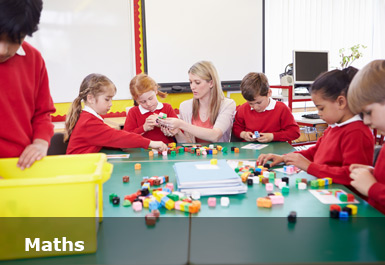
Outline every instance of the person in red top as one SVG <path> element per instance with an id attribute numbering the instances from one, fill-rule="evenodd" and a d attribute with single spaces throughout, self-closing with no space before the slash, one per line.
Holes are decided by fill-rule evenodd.
<path id="1" fill-rule="evenodd" d="M 243 97 L 248 101 L 240 106 L 236 112 L 235 119 L 233 126 L 233 134 L 244 141 L 256 141 L 264 143 L 274 141 L 288 141 L 297 139 L 300 135 L 299 127 L 295 121 L 293 116 L 289 108 L 284 103 L 275 101 L 271 98 L 272 92 L 269 86 L 267 77 L 262 73 L 251 72 L 244 77 L 241 83 L 240 87 Z M 255 131 L 259 132 L 260 137 L 255 137 L 254 133 Z"/>
<path id="2" fill-rule="evenodd" d="M 343 70 L 334 70 L 321 74 L 314 82 L 311 87 L 311 96 L 321 118 L 330 125 L 327 129 L 322 137 L 317 141 L 316 145 L 306 150 L 287 154 L 282 156 L 273 154 L 263 154 L 258 157 L 257 162 L 263 164 L 272 159 L 271 167 L 283 161 L 288 165 L 294 165 L 312 175 L 319 178 L 331 177 L 333 182 L 346 185 L 350 185 L 349 168 L 351 164 L 359 163 L 367 165 L 371 165 L 373 160 L 374 148 L 374 141 L 372 132 L 362 121 L 359 115 L 354 115 L 349 108 L 347 101 L 347 91 L 353 76 L 357 73 L 357 69 L 350 67 Z"/>
<path id="3" fill-rule="evenodd" d="M 354 113 L 363 113 L 363 119 L 364 123 L 385 133 L 385 60 L 375 60 L 370 63 L 360 70 L 350 85 L 348 93 L 348 99 L 349 105 Z M 370 166 L 359 164 L 354 164 L 350 166 L 350 176 L 352 180 L 350 184 L 358 191 L 365 196 L 368 196 L 368 202 L 385 215 L 385 151 L 382 147 L 374 168 Z"/>
<path id="4" fill-rule="evenodd" d="M 167 150 L 167 146 L 162 141 L 152 141 L 140 135 L 121 130 L 117 130 L 104 123 L 103 118 L 99 115 L 104 115 L 108 112 L 112 105 L 112 99 L 116 92 L 116 88 L 110 79 L 103 75 L 97 74 L 89 74 L 83 81 L 81 85 L 78 97 L 75 99 L 67 116 L 65 125 L 66 129 L 64 141 L 69 141 L 67 149 L 67 154 L 79 154 L 99 152 L 102 147 L 125 148 L 135 148 L 139 147 L 144 148 L 153 148 L 161 150 L 159 151 Z M 83 100 L 84 106 L 83 111 L 80 107 Z"/>
<path id="5" fill-rule="evenodd" d="M 130 109 L 127 115 L 124 127 L 124 130 L 138 134 L 155 141 L 162 141 L 166 143 L 176 142 L 173 136 L 175 134 L 165 128 L 160 126 L 157 121 L 158 119 L 159 113 L 163 113 L 170 117 L 177 118 L 177 116 L 171 105 L 166 103 L 162 103 L 157 100 L 157 95 L 163 98 L 166 97 L 166 94 L 158 90 L 158 84 L 150 77 L 143 73 L 133 77 L 130 83 L 130 91 L 136 105 Z"/>
<path id="6" fill-rule="evenodd" d="M 40 53 L 24 40 L 26 35 L 31 36 L 38 28 L 42 6 L 42 0 L 6 0 L 0 2 L 0 119 L 2 124 L 0 128 L 0 158 L 19 157 L 17 164 L 21 169 L 28 168 L 36 161 L 47 155 L 50 140 L 54 133 L 50 114 L 56 112 L 53 103 L 50 93 L 48 78 L 45 63 Z"/>

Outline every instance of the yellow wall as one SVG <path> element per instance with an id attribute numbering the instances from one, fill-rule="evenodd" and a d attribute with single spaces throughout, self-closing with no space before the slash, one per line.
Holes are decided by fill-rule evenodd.
<path id="1" fill-rule="evenodd" d="M 171 104 L 174 109 L 177 108 L 179 109 L 180 104 L 184 101 L 192 98 L 192 93 L 174 93 L 172 94 L 168 94 L 165 99 L 159 98 L 159 101 Z M 114 113 L 115 112 L 125 112 L 127 107 L 133 106 L 133 100 L 114 100 L 110 112 Z M 55 103 L 56 111 L 53 116 L 61 115 L 60 116 L 66 115 L 72 103 Z M 230 97 L 236 102 L 236 105 L 240 105 L 246 102 L 240 93 L 231 93 Z M 225 92 L 225 96 L 227 96 L 227 92 Z"/>

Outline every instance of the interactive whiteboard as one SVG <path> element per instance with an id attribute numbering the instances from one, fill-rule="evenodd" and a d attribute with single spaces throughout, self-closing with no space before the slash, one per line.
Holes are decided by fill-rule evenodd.
<path id="1" fill-rule="evenodd" d="M 252 71 L 263 72 L 263 0 L 156 0 L 144 0 L 145 18 L 145 31 L 148 74 L 154 78 L 158 83 L 188 82 L 188 69 L 196 62 L 202 60 L 211 60 L 216 67 L 221 81 L 241 80 L 246 74 Z"/>
<path id="2" fill-rule="evenodd" d="M 98 73 L 106 75 L 115 83 L 118 92 L 114 99 L 130 99 L 129 83 L 135 72 L 132 20 L 132 1 L 126 0 L 115 0 L 111 1 L 99 0 L 50 0 L 44 2 L 43 10 L 38 31 L 30 38 L 25 39 L 39 50 L 45 60 L 50 82 L 51 93 L 55 103 L 62 102 L 71 102 L 77 97 L 80 85 L 84 77 L 91 73 Z"/>

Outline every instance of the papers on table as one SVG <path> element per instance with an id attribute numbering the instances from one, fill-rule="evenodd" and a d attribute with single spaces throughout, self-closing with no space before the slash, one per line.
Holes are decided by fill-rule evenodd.
<path id="1" fill-rule="evenodd" d="M 174 168 L 177 180 L 178 190 L 187 194 L 188 195 L 195 191 L 200 192 L 201 196 L 227 194 L 235 194 L 244 193 L 247 191 L 247 187 L 242 183 L 241 179 L 227 163 L 225 160 L 218 160 L 216 165 L 211 165 L 210 161 L 194 162 L 183 162 L 175 163 Z"/>
<path id="2" fill-rule="evenodd" d="M 130 154 L 117 154 L 113 155 L 107 155 L 107 159 L 118 159 L 127 158 L 127 160 L 130 156 Z"/>
<path id="3" fill-rule="evenodd" d="M 240 148 L 244 149 L 247 149 L 260 150 L 268 146 L 267 144 L 257 144 L 251 143 L 246 145 Z"/>

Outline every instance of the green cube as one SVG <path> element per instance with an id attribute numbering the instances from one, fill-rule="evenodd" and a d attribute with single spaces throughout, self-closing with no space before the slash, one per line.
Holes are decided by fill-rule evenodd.
<path id="1" fill-rule="evenodd" d="M 176 194 L 168 194 L 167 197 L 174 201 L 178 201 L 179 200 L 179 196 Z"/>
<path id="2" fill-rule="evenodd" d="M 111 193 L 109 196 L 109 200 L 111 203 L 113 198 L 119 196 L 115 193 Z"/>
<path id="3" fill-rule="evenodd" d="M 340 201 L 343 202 L 347 202 L 347 194 L 340 194 L 339 197 Z"/>
<path id="4" fill-rule="evenodd" d="M 228 150 L 227 147 L 223 147 L 222 149 L 222 153 L 227 153 Z"/>
<path id="5" fill-rule="evenodd" d="M 316 180 L 312 180 L 311 183 L 311 188 L 317 188 L 318 186 L 318 181 Z"/>
<path id="6" fill-rule="evenodd" d="M 176 156 L 176 151 L 171 151 L 171 156 Z"/>
<path id="7" fill-rule="evenodd" d="M 290 187 L 282 187 L 282 194 L 289 194 L 290 189 L 288 188 Z"/>
<path id="8" fill-rule="evenodd" d="M 131 206 L 131 201 L 129 200 L 124 200 L 123 205 L 124 207 L 128 207 Z"/>
<path id="9" fill-rule="evenodd" d="M 180 154 L 183 154 L 184 152 L 184 148 L 179 148 L 178 150 Z"/>
<path id="10" fill-rule="evenodd" d="M 236 167 L 235 170 L 236 173 L 238 173 L 240 169 L 239 167 Z"/>

